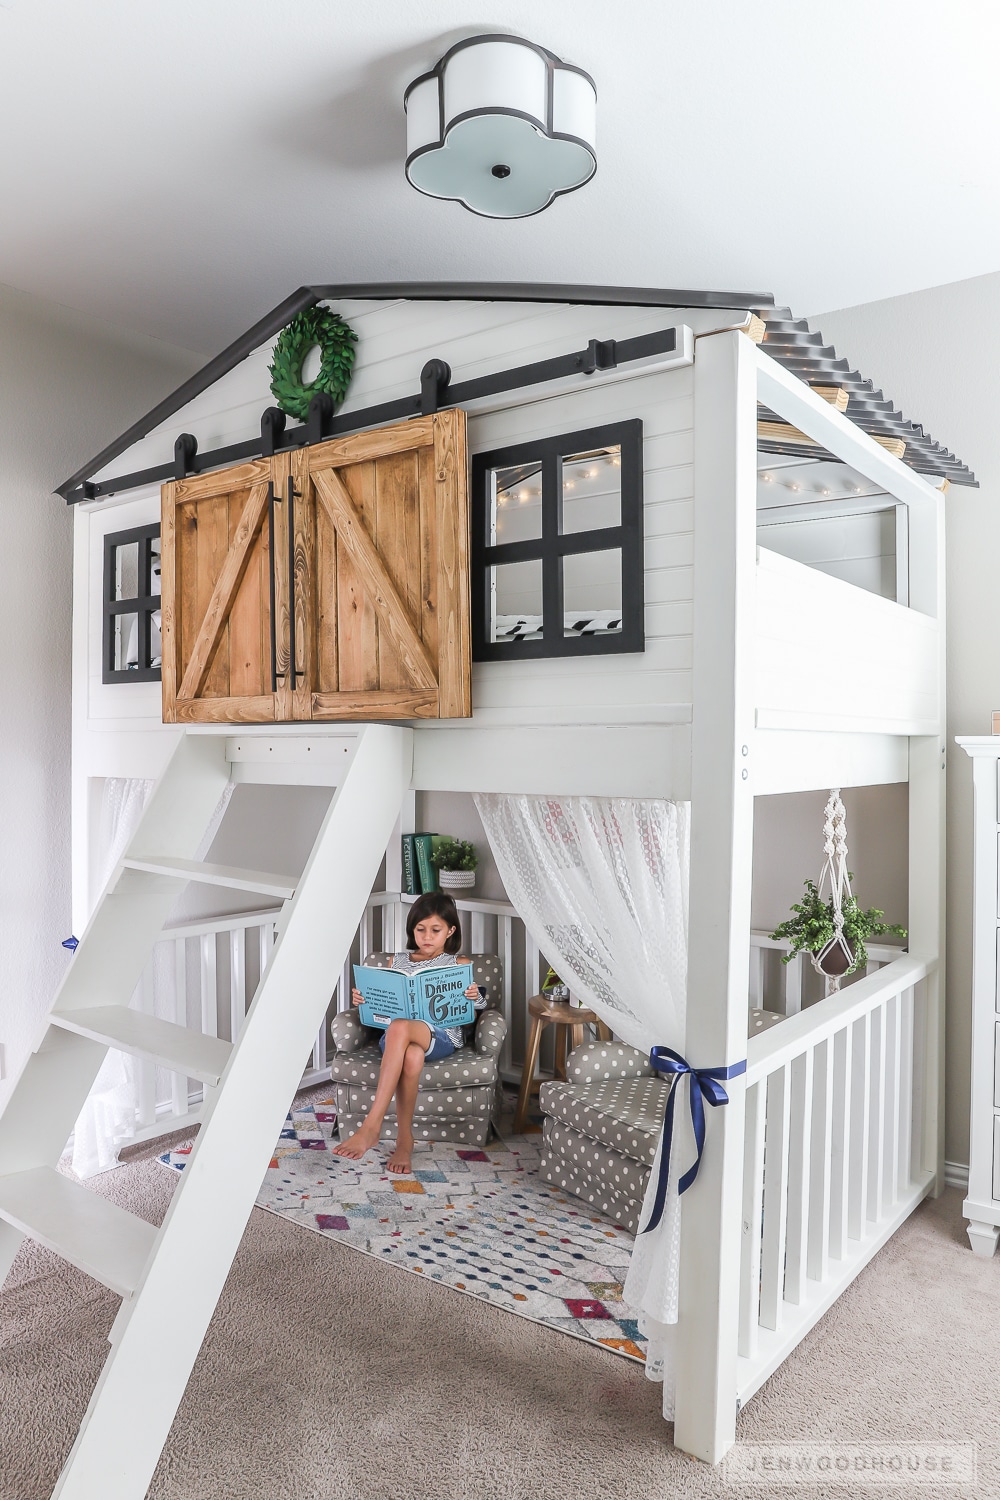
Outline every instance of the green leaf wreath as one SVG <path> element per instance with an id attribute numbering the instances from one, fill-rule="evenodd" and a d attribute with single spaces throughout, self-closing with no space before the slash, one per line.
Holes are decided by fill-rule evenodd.
<path id="1" fill-rule="evenodd" d="M 343 401 L 352 377 L 357 335 L 340 315 L 321 306 L 315 306 L 297 314 L 283 330 L 276 341 L 269 369 L 272 395 L 282 411 L 302 421 L 306 419 L 311 398 L 319 391 L 330 395 L 336 407 Z M 316 346 L 320 348 L 322 359 L 319 374 L 310 386 L 302 382 L 303 363 L 310 350 Z"/>

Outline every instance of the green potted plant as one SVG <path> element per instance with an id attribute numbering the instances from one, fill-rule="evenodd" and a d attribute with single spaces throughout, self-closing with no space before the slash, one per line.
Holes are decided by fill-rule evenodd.
<path id="1" fill-rule="evenodd" d="M 571 998 L 569 988 L 550 964 L 541 988 L 541 992 L 547 999 L 565 1003 Z"/>
<path id="2" fill-rule="evenodd" d="M 772 940 L 790 942 L 790 951 L 781 959 L 786 965 L 798 952 L 809 952 L 818 971 L 835 978 L 852 974 L 866 965 L 868 960 L 866 942 L 872 939 L 889 935 L 905 938 L 907 934 L 902 926 L 883 923 L 884 912 L 876 908 L 863 909 L 851 893 L 842 902 L 842 940 L 838 941 L 833 898 L 824 900 L 815 882 L 806 878 L 804 898 L 792 906 L 792 915 L 771 933 Z"/>
<path id="3" fill-rule="evenodd" d="M 446 891 L 468 891 L 474 887 L 478 860 L 474 845 L 470 842 L 444 836 L 436 842 L 431 857 L 433 863 L 438 872 L 440 888 Z"/>

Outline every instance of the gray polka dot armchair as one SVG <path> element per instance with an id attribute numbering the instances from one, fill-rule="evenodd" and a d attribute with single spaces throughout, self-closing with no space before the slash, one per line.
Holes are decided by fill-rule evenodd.
<path id="1" fill-rule="evenodd" d="M 502 1012 L 503 970 L 500 957 L 487 954 L 472 956 L 474 982 L 486 988 L 486 1008 L 479 1013 L 470 1043 L 447 1057 L 426 1064 L 420 1078 L 414 1121 L 414 1138 L 483 1146 L 500 1109 L 499 1055 L 508 1027 Z M 374 1099 L 381 1059 L 377 1031 L 364 1027 L 354 1009 L 337 1014 L 330 1023 L 335 1050 L 331 1065 L 341 1141 L 359 1128 Z M 381 1130 L 383 1138 L 396 1138 L 395 1103 L 393 1099 Z M 392 954 L 373 953 L 364 962 L 377 967 L 387 966 Z"/>

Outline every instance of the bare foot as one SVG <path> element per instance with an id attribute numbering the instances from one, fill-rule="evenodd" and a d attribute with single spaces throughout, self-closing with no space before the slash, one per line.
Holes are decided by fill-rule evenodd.
<path id="1" fill-rule="evenodd" d="M 411 1172 L 411 1163 L 414 1140 L 410 1137 L 397 1142 L 394 1150 L 387 1162 L 387 1169 L 397 1175 L 403 1175 Z"/>
<path id="2" fill-rule="evenodd" d="M 346 1140 L 332 1148 L 332 1153 L 350 1159 L 361 1159 L 367 1151 L 378 1145 L 378 1134 L 363 1126 Z"/>

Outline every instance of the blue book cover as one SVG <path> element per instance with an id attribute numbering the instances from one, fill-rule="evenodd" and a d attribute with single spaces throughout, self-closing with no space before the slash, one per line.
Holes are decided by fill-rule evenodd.
<path id="1" fill-rule="evenodd" d="M 475 1018 L 475 1003 L 463 993 L 473 984 L 472 965 L 468 963 L 425 968 L 409 974 L 387 968 L 354 965 L 355 984 L 365 1001 L 358 1009 L 360 1020 L 368 1027 L 383 1029 L 394 1019 L 423 1020 L 430 1025 L 453 1027 L 471 1023 Z"/>

